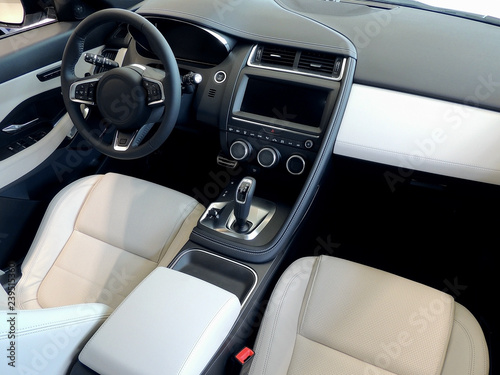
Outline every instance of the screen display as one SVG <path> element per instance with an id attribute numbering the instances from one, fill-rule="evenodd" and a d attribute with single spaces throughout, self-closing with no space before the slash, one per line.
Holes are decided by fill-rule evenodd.
<path id="1" fill-rule="evenodd" d="M 284 121 L 315 127 L 320 126 L 323 113 L 329 92 L 329 89 L 314 88 L 275 81 L 255 78 L 250 77 L 248 81 L 245 93 L 240 108 L 241 111 Z"/>

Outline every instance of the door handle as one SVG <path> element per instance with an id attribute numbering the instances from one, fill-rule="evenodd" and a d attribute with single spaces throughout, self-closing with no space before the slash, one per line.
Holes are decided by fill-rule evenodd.
<path id="1" fill-rule="evenodd" d="M 35 118 L 37 119 L 34 119 L 22 124 L 12 124 L 2 129 L 3 132 L 11 134 L 15 133 L 19 131 L 28 126 L 33 124 L 39 120 L 39 118 Z"/>

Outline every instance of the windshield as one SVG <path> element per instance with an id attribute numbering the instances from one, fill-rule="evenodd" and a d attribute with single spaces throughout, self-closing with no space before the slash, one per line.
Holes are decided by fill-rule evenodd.
<path id="1" fill-rule="evenodd" d="M 428 0 L 421 0 L 422 3 L 436 7 L 456 10 L 464 12 L 471 13 L 483 16 L 490 16 L 500 18 L 500 3 L 496 0 Z"/>
<path id="2" fill-rule="evenodd" d="M 500 2 L 497 0 L 376 0 L 374 1 L 424 9 L 455 15 L 498 24 L 500 17 Z"/>

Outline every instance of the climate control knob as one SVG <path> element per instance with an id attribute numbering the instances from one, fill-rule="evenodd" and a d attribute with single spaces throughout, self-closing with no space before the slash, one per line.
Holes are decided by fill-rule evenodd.
<path id="1" fill-rule="evenodd" d="M 306 163 L 303 157 L 299 155 L 296 154 L 291 156 L 287 159 L 286 166 L 286 167 L 289 173 L 293 175 L 299 175 L 303 173 L 305 169 Z"/>
<path id="2" fill-rule="evenodd" d="M 252 149 L 251 145 L 247 141 L 241 140 L 236 140 L 231 144 L 230 149 L 230 154 L 232 158 L 238 161 L 242 161 L 246 159 L 251 155 Z"/>
<path id="3" fill-rule="evenodd" d="M 275 149 L 271 147 L 264 147 L 258 152 L 257 156 L 257 160 L 258 162 L 262 167 L 269 168 L 276 166 L 278 164 L 280 155 L 278 150 Z"/>

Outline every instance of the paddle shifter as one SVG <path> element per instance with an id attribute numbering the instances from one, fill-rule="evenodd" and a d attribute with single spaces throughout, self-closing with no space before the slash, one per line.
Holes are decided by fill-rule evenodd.
<path id="1" fill-rule="evenodd" d="M 245 177 L 239 184 L 236 190 L 235 200 L 234 205 L 234 213 L 236 220 L 233 227 L 234 230 L 239 233 L 244 233 L 249 231 L 251 224 L 247 220 L 250 211 L 252 200 L 254 193 L 256 185 L 256 180 L 251 177 Z"/>

